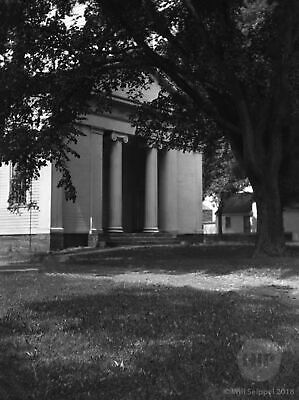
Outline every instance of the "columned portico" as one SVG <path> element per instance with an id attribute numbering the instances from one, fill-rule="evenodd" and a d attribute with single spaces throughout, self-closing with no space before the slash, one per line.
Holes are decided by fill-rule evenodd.
<path id="1" fill-rule="evenodd" d="M 61 172 L 57 171 L 54 164 L 48 164 L 42 169 L 40 178 L 33 182 L 33 200 L 38 202 L 39 209 L 32 213 L 32 220 L 26 210 L 18 215 L 8 212 L 7 203 L 10 187 L 10 173 L 8 166 L 1 166 L 0 171 L 0 182 L 2 189 L 0 199 L 0 235 L 24 235 L 26 241 L 29 230 L 34 235 L 38 235 L 48 249 L 56 250 L 69 247 L 86 246 L 94 247 L 113 244 L 162 243 L 180 241 L 177 235 L 196 234 L 201 233 L 202 224 L 201 165 L 201 155 L 194 153 L 183 153 L 177 150 L 166 151 L 146 146 L 146 140 L 140 136 L 128 117 L 136 106 L 135 102 L 131 101 L 126 92 L 122 90 L 112 95 L 110 112 L 100 112 L 96 95 L 90 99 L 91 111 L 77 124 L 82 133 L 72 147 L 81 157 L 71 157 L 67 165 L 77 194 L 75 202 L 65 200 L 64 188 L 56 187 L 61 178 Z M 159 86 L 153 98 L 158 95 Z"/>
<path id="2" fill-rule="evenodd" d="M 144 208 L 145 206 L 144 221 L 144 232 L 153 233 L 159 231 L 158 226 L 158 169 L 157 148 L 148 148 L 146 152 L 145 167 L 145 201 Z"/>
<path id="3" fill-rule="evenodd" d="M 109 200 L 109 215 L 108 232 L 123 232 L 122 219 L 122 147 L 123 143 L 128 143 L 128 136 L 114 132 L 111 135 L 111 139 L 112 141 L 110 151 L 110 161 L 109 184 Z"/>

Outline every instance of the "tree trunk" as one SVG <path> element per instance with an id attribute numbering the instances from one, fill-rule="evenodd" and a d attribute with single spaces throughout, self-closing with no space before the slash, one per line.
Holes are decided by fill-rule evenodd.
<path id="1" fill-rule="evenodd" d="M 278 179 L 279 178 L 271 177 L 268 171 L 268 176 L 263 183 L 254 187 L 254 192 L 257 205 L 257 233 L 258 237 L 256 246 L 255 255 L 265 254 L 272 256 L 280 256 L 284 254 L 285 250 L 285 244 L 283 224 L 282 208 L 279 188 Z"/>
<path id="2" fill-rule="evenodd" d="M 223 203 L 222 199 L 221 199 L 218 209 L 217 215 L 218 221 L 218 235 L 222 236 L 223 232 L 222 225 L 222 217 Z"/>

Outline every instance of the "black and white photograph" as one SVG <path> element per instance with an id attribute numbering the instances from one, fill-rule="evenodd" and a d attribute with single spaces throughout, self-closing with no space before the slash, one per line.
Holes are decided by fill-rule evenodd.
<path id="1" fill-rule="evenodd" d="M 299 0 L 0 0 L 0 400 L 299 400 Z"/>

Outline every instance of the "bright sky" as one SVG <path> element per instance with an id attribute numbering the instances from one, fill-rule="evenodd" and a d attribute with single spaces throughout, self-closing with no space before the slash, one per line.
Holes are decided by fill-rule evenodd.
<path id="1" fill-rule="evenodd" d="M 79 26 L 83 26 L 85 23 L 84 13 L 86 6 L 87 5 L 82 4 L 78 4 L 74 7 L 72 15 L 73 14 L 71 17 L 66 17 L 65 20 L 67 27 L 69 27 L 75 23 Z"/>

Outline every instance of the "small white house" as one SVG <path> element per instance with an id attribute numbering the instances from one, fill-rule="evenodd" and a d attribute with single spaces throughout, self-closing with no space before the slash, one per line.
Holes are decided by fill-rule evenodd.
<path id="1" fill-rule="evenodd" d="M 299 241 L 299 203 L 294 203 L 289 206 L 285 208 L 283 214 L 284 228 L 285 232 L 293 234 L 292 235 L 292 240 L 295 241 Z"/>
<path id="2" fill-rule="evenodd" d="M 216 234 L 217 232 L 216 216 L 217 206 L 213 201 L 213 199 L 209 197 L 206 197 L 203 202 L 202 205 L 202 211 L 203 229 L 203 233 L 206 234 Z"/>
<path id="3" fill-rule="evenodd" d="M 223 203 L 222 214 L 222 231 L 225 235 L 225 233 L 247 233 L 247 234 L 256 232 L 257 217 L 256 206 L 253 200 L 253 193 L 244 192 L 242 193 L 236 193 L 225 199 Z"/>
<path id="4" fill-rule="evenodd" d="M 222 229 L 223 233 L 255 233 L 257 230 L 257 211 L 256 202 L 254 202 L 253 193 L 244 192 L 242 193 L 237 193 L 232 195 L 224 201 L 222 216 Z M 299 241 L 299 203 L 293 203 L 283 209 L 283 221 L 285 233 L 291 235 L 292 241 Z"/>

